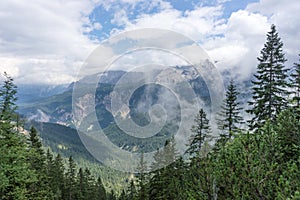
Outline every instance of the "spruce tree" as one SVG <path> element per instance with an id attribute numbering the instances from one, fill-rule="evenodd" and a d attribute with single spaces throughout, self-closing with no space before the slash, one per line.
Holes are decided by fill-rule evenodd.
<path id="1" fill-rule="evenodd" d="M 77 186 L 78 184 L 77 189 L 77 199 L 81 199 L 80 200 L 84 199 L 84 198 L 87 194 L 87 186 L 88 188 L 87 180 L 84 174 L 84 172 L 82 168 L 80 168 L 78 172 L 77 179 L 78 177 Z"/>
<path id="2" fill-rule="evenodd" d="M 173 136 L 165 142 L 162 154 L 163 162 L 164 166 L 167 166 L 175 162 L 178 156 L 178 152 L 176 150 L 176 145 L 174 136 Z"/>
<path id="3" fill-rule="evenodd" d="M 140 161 L 138 167 L 137 166 L 138 175 L 137 173 L 138 183 L 138 187 L 139 191 L 138 194 L 138 198 L 136 199 L 142 200 L 147 199 L 148 195 L 146 179 L 147 177 L 147 164 L 145 160 L 144 159 L 144 153 L 141 153 Z"/>
<path id="4" fill-rule="evenodd" d="M 166 187 L 167 195 L 167 199 L 172 199 L 177 200 L 188 199 L 186 180 L 186 175 L 187 177 L 186 170 L 186 166 L 182 157 L 179 157 L 176 161 L 167 167 L 168 170 L 167 173 L 168 180 L 169 178 L 168 184 Z"/>
<path id="5" fill-rule="evenodd" d="M 163 173 L 164 161 L 163 154 L 162 150 L 157 149 L 156 153 L 154 155 L 154 161 L 151 165 L 151 176 L 149 184 L 149 189 L 148 193 L 149 199 L 158 199 L 161 195 L 162 197 L 162 192 L 161 188 L 164 187 L 163 177 Z"/>
<path id="6" fill-rule="evenodd" d="M 287 98 L 288 94 L 287 87 L 289 86 L 287 82 L 287 70 L 284 65 L 286 61 L 282 48 L 283 44 L 280 38 L 276 29 L 275 25 L 271 25 L 271 30 L 267 34 L 267 40 L 263 48 L 260 53 L 261 55 L 257 58 L 259 62 L 257 68 L 257 72 L 254 76 L 254 80 L 252 82 L 252 99 L 248 104 L 252 107 L 247 111 L 253 116 L 249 123 L 250 129 L 255 130 L 260 127 L 262 127 L 267 120 L 274 121 L 277 114 L 278 114 L 287 107 Z"/>
<path id="7" fill-rule="evenodd" d="M 31 195 L 30 190 L 28 189 L 30 185 L 35 184 L 37 180 L 37 176 L 35 171 L 31 169 L 30 164 L 27 160 L 30 154 L 28 145 L 26 143 L 25 137 L 20 131 L 19 127 L 16 126 L 15 113 L 16 108 L 16 87 L 13 82 L 13 79 L 5 73 L 4 76 L 5 79 L 3 84 L 0 88 L 0 181 L 0 198 L 4 200 L 7 199 L 28 199 Z"/>
<path id="8" fill-rule="evenodd" d="M 49 180 L 51 181 L 51 175 L 53 168 L 53 156 L 51 152 L 50 153 L 50 149 L 47 149 L 46 156 L 46 173 Z"/>
<path id="9" fill-rule="evenodd" d="M 16 121 L 16 116 L 15 112 L 17 108 L 16 103 L 17 99 L 16 95 L 17 91 L 17 86 L 14 84 L 13 79 L 13 78 L 9 76 L 5 71 L 4 73 L 4 77 L 5 79 L 3 84 L 0 89 L 0 98 L 1 96 L 0 103 L 0 120 L 4 121 L 5 120 L 12 121 Z"/>
<path id="10" fill-rule="evenodd" d="M 46 157 L 44 151 L 42 147 L 42 144 L 38 136 L 37 131 L 34 127 L 31 127 L 30 131 L 29 132 L 29 138 L 30 146 L 32 150 L 32 154 L 31 161 L 30 159 L 33 169 L 34 169 L 40 172 L 41 172 L 45 169 L 45 165 Z"/>
<path id="11" fill-rule="evenodd" d="M 66 181 L 66 177 L 64 172 L 65 170 L 64 163 L 63 165 L 63 160 L 60 154 L 59 155 L 58 153 L 53 162 L 53 164 L 49 172 L 50 172 L 50 176 L 51 184 L 50 184 L 56 200 L 61 199 L 65 196 L 66 190 L 65 191 L 66 186 L 65 185 Z M 49 165 L 51 164 L 50 162 Z"/>
<path id="12" fill-rule="evenodd" d="M 34 198 L 37 199 L 52 199 L 53 197 L 52 192 L 50 188 L 50 183 L 47 177 L 47 175 L 46 156 L 42 147 L 42 144 L 38 136 L 37 131 L 34 127 L 31 127 L 30 131 L 29 132 L 29 145 L 30 149 L 29 162 L 31 164 L 31 168 L 36 172 L 38 181 L 30 186 L 31 192 Z"/>
<path id="13" fill-rule="evenodd" d="M 175 163 L 178 155 L 175 147 L 176 145 L 174 137 L 170 139 L 166 140 L 164 147 L 162 150 L 157 150 L 156 154 L 154 156 L 154 164 L 151 166 L 154 171 L 152 171 L 149 186 L 149 199 L 174 199 L 173 196 L 174 198 L 173 190 L 169 187 L 171 187 L 171 183 L 174 181 L 174 177 L 171 175 L 174 173 L 175 167 Z"/>
<path id="14" fill-rule="evenodd" d="M 187 194 L 190 198 L 194 199 L 212 199 L 212 194 L 211 190 L 212 186 L 211 181 L 212 183 L 212 175 L 213 169 L 212 171 L 210 167 L 206 167 L 209 160 L 207 152 L 203 151 L 203 148 L 208 146 L 207 142 L 208 142 L 211 136 L 211 130 L 209 125 L 209 121 L 204 110 L 200 108 L 200 110 L 194 121 L 195 121 L 195 125 L 191 129 L 194 134 L 192 135 L 190 140 L 191 142 L 189 147 L 187 151 L 191 159 L 189 166 L 188 177 L 189 181 L 188 183 Z"/>
<path id="15" fill-rule="evenodd" d="M 222 132 L 220 137 L 230 138 L 233 136 L 231 135 L 241 129 L 241 124 L 243 124 L 243 117 L 239 114 L 242 109 L 239 105 L 238 98 L 239 92 L 238 92 L 233 80 L 231 80 L 227 88 L 226 94 L 226 98 L 224 99 L 223 104 L 221 107 L 221 111 L 218 115 L 217 121 L 218 127 Z"/>
<path id="16" fill-rule="evenodd" d="M 96 199 L 96 193 L 94 189 L 95 189 L 95 179 L 92 175 L 89 169 L 87 167 L 84 171 L 84 175 L 86 182 L 86 188 L 85 190 L 86 194 L 82 196 L 85 197 L 82 199 L 88 199 L 92 200 Z"/>
<path id="17" fill-rule="evenodd" d="M 201 149 L 206 139 L 208 139 L 210 136 L 211 130 L 209 125 L 209 121 L 207 118 L 205 111 L 202 109 L 200 109 L 200 110 L 196 117 L 194 121 L 195 123 L 195 125 L 193 125 L 191 130 L 193 133 L 193 135 L 191 137 L 189 147 L 187 151 L 188 154 L 192 157 L 199 156 L 201 151 Z"/>
<path id="18" fill-rule="evenodd" d="M 64 195 L 65 199 L 74 199 L 77 191 L 76 190 L 76 165 L 72 157 L 73 156 L 70 156 L 68 162 L 68 168 L 65 176 L 66 176 L 65 194 Z"/>
<path id="19" fill-rule="evenodd" d="M 298 115 L 300 116 L 300 63 L 294 63 L 294 70 L 292 74 L 291 73 L 292 81 L 292 85 L 293 97 L 292 106 Z M 300 57 L 300 54 L 299 55 Z"/>

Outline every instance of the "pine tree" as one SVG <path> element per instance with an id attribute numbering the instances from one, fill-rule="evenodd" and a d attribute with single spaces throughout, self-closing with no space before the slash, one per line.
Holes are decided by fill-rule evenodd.
<path id="1" fill-rule="evenodd" d="M 78 188 L 77 193 L 78 191 L 77 198 L 75 199 L 80 199 L 80 200 L 84 199 L 84 198 L 87 194 L 87 186 L 88 188 L 87 180 L 84 174 L 84 172 L 82 168 L 80 168 L 78 172 L 78 176 L 77 174 L 78 180 Z"/>
<path id="2" fill-rule="evenodd" d="M 292 101 L 293 99 L 293 107 L 297 114 L 300 116 L 300 63 L 294 63 L 294 71 L 291 75 L 292 79 L 292 85 L 293 93 L 294 95 Z M 300 54 L 299 55 L 300 57 Z"/>
<path id="3" fill-rule="evenodd" d="M 192 128 L 191 130 L 193 133 L 193 135 L 191 137 L 189 147 L 187 151 L 188 154 L 192 157 L 199 156 L 201 151 L 201 149 L 206 139 L 207 139 L 210 137 L 211 129 L 210 131 L 209 121 L 207 118 L 205 111 L 202 109 L 200 109 L 200 110 L 194 121 L 195 123 Z"/>
<path id="4" fill-rule="evenodd" d="M 171 188 L 171 184 L 174 180 L 174 177 L 172 176 L 173 170 L 175 170 L 175 163 L 178 156 L 178 154 L 175 147 L 176 145 L 174 137 L 173 137 L 165 142 L 164 148 L 161 150 L 157 150 L 156 154 L 154 156 L 155 163 L 152 165 L 152 169 L 156 169 L 151 173 L 151 177 L 149 185 L 149 199 L 174 199 L 173 189 L 172 191 Z M 159 168 L 156 167 L 158 166 Z"/>
<path id="5" fill-rule="evenodd" d="M 188 177 L 189 181 L 186 195 L 190 198 L 201 199 L 212 199 L 212 175 L 213 169 L 208 165 L 209 159 L 207 152 L 203 151 L 203 148 L 207 148 L 208 144 L 207 143 L 211 136 L 211 130 L 209 125 L 209 121 L 207 118 L 206 114 L 203 109 L 201 109 L 195 119 L 195 124 L 191 129 L 194 135 L 192 135 L 190 140 L 191 142 L 187 152 L 190 156 L 191 160 L 189 164 L 189 170 Z"/>
<path id="6" fill-rule="evenodd" d="M 186 169 L 187 167 L 182 157 L 179 157 L 175 162 L 168 166 L 169 171 L 167 171 L 167 176 L 169 180 L 169 184 L 166 187 L 166 188 L 168 195 L 168 199 L 181 200 L 188 199 L 186 180 Z"/>
<path id="7" fill-rule="evenodd" d="M 45 169 L 45 163 L 46 159 L 44 151 L 42 147 L 42 144 L 38 136 L 37 131 L 34 127 L 31 127 L 30 131 L 29 132 L 29 138 L 30 146 L 32 150 L 32 155 L 31 162 L 33 169 L 34 169 L 41 172 Z"/>
<path id="8" fill-rule="evenodd" d="M 150 168 L 152 172 L 156 171 L 156 170 L 160 169 L 164 166 L 163 159 L 163 155 L 161 150 L 159 149 L 158 148 L 153 157 L 154 160 L 152 164 L 151 162 L 151 166 Z"/>
<path id="9" fill-rule="evenodd" d="M 48 160 L 47 164 L 51 166 L 51 168 L 49 172 L 49 178 L 51 182 L 51 184 L 50 184 L 56 200 L 61 199 L 66 196 L 65 194 L 66 192 L 65 187 L 66 177 L 64 171 L 65 173 L 65 168 L 63 162 L 63 160 L 60 154 L 57 154 L 57 155 L 54 160 L 52 166 L 51 164 Z"/>
<path id="10" fill-rule="evenodd" d="M 130 182 L 129 186 L 127 190 L 128 195 L 128 199 L 133 200 L 137 199 L 136 198 L 137 193 L 135 183 L 134 185 L 134 181 L 133 178 Z"/>
<path id="11" fill-rule="evenodd" d="M 49 180 L 51 181 L 50 177 L 52 172 L 53 166 L 54 165 L 53 162 L 53 156 L 50 151 L 50 149 L 47 149 L 46 156 L 46 173 Z"/>
<path id="12" fill-rule="evenodd" d="M 164 166 L 167 166 L 175 162 L 178 156 L 178 152 L 176 150 L 176 145 L 174 136 L 173 136 L 165 142 L 162 154 L 163 162 Z"/>
<path id="13" fill-rule="evenodd" d="M 137 173 L 138 183 L 138 187 L 139 191 L 138 194 L 138 198 L 136 199 L 143 200 L 147 199 L 148 194 L 147 187 L 146 179 L 147 165 L 146 161 L 144 159 L 144 153 L 141 153 L 140 161 L 138 167 L 137 166 L 138 175 Z"/>
<path id="14" fill-rule="evenodd" d="M 148 193 L 149 199 L 157 199 L 160 197 L 162 197 L 162 192 L 161 188 L 164 187 L 163 177 L 164 161 L 162 150 L 157 149 L 156 153 L 154 155 L 154 161 L 151 165 L 151 176 L 149 184 L 149 189 Z"/>
<path id="15" fill-rule="evenodd" d="M 236 132 L 241 129 L 241 124 L 243 124 L 243 119 L 240 115 L 240 111 L 243 109 L 239 106 L 239 103 L 237 99 L 239 94 L 233 80 L 231 80 L 227 88 L 226 94 L 226 98 L 224 99 L 223 104 L 221 107 L 221 111 L 217 119 L 218 127 L 222 132 L 220 137 L 231 138 L 232 138 L 232 134 Z"/>
<path id="16" fill-rule="evenodd" d="M 73 156 L 70 156 L 68 162 L 68 167 L 65 177 L 66 175 L 66 181 L 65 190 L 66 188 L 65 197 L 63 198 L 67 199 L 72 200 L 70 199 L 75 199 L 75 195 L 77 191 L 76 190 L 76 165 L 72 157 Z"/>
<path id="17" fill-rule="evenodd" d="M 15 103 L 16 99 L 16 87 L 13 82 L 13 79 L 5 73 L 4 76 L 5 79 L 3 84 L 0 88 L 0 181 L 0 198 L 4 200 L 9 199 L 27 199 L 31 195 L 28 187 L 33 184 L 37 182 L 37 176 L 35 171 L 31 169 L 30 165 L 27 159 L 29 156 L 29 148 L 25 141 L 26 141 L 24 135 L 20 131 L 16 125 L 15 116 L 16 116 L 15 111 L 17 107 Z"/>
<path id="18" fill-rule="evenodd" d="M 250 129 L 255 130 L 263 125 L 268 120 L 274 121 L 277 114 L 278 114 L 287 107 L 287 98 L 288 94 L 287 87 L 289 86 L 287 82 L 287 69 L 283 66 L 286 60 L 282 49 L 283 45 L 279 36 L 278 35 L 275 25 L 271 25 L 271 30 L 267 34 L 267 40 L 265 44 L 263 49 L 261 50 L 261 54 L 258 58 L 259 63 L 257 67 L 257 73 L 254 75 L 255 79 L 251 82 L 253 83 L 252 90 L 252 100 L 248 104 L 252 107 L 247 111 L 254 116 L 252 118 L 249 122 Z"/>
<path id="19" fill-rule="evenodd" d="M 11 78 L 5 71 L 4 73 L 4 77 L 5 79 L 3 84 L 0 89 L 0 98 L 1 96 L 0 103 L 0 120 L 5 121 L 3 120 L 13 121 L 16 119 L 16 115 L 15 112 L 17 108 L 16 103 L 17 99 L 16 95 L 17 91 L 17 87 L 13 82 L 13 78 Z"/>
<path id="20" fill-rule="evenodd" d="M 44 151 L 42 148 L 42 144 L 38 136 L 37 131 L 34 127 L 31 127 L 30 131 L 29 132 L 29 146 L 31 151 L 29 157 L 29 163 L 31 164 L 31 168 L 36 172 L 38 181 L 35 183 L 31 185 L 30 190 L 31 188 L 32 197 L 35 199 L 52 199 L 53 197 L 52 192 L 50 188 L 50 183 L 47 177 L 46 158 Z"/>
<path id="21" fill-rule="evenodd" d="M 84 175 L 86 183 L 86 187 L 85 192 L 87 193 L 83 195 L 84 199 L 87 199 L 92 200 L 96 199 L 96 195 L 97 197 L 95 190 L 95 179 L 92 175 L 89 169 L 87 167 L 84 171 Z"/>

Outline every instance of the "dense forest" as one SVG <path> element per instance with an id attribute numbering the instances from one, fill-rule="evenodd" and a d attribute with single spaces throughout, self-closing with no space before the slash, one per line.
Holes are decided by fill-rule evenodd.
<path id="1" fill-rule="evenodd" d="M 16 96 L 17 89 L 11 77 L 4 73 L 5 79 L 0 89 L 0 199 L 96 199 L 145 200 L 168 199 L 172 200 L 225 199 L 300 199 L 300 63 L 295 63 L 292 67 L 285 66 L 286 60 L 283 50 L 283 44 L 274 25 L 272 25 L 263 48 L 258 59 L 257 71 L 253 77 L 251 86 L 252 96 L 248 103 L 247 111 L 251 117 L 247 122 L 241 114 L 244 108 L 240 107 L 238 88 L 233 80 L 228 84 L 224 101 L 216 118 L 219 134 L 213 133 L 210 122 L 204 109 L 200 110 L 194 121 L 194 126 L 190 128 L 193 134 L 188 145 L 188 149 L 184 155 L 179 155 L 176 150 L 174 138 L 167 140 L 162 150 L 157 150 L 154 157 L 155 162 L 150 164 L 150 170 L 142 155 L 134 178 L 130 179 L 128 186 L 119 193 L 115 191 L 106 191 L 100 177 L 94 177 L 88 169 L 77 168 L 72 156 L 65 165 L 60 154 L 53 155 L 49 150 L 45 152 L 35 127 L 31 127 L 29 131 L 25 131 L 22 123 L 16 111 Z"/>

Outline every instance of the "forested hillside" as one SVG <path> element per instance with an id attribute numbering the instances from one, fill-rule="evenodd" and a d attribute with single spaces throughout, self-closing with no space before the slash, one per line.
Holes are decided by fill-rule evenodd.
<path id="1" fill-rule="evenodd" d="M 241 114 L 244 108 L 241 106 L 236 82 L 232 80 L 228 85 L 221 109 L 216 118 L 219 133 L 217 137 L 211 128 L 213 124 L 208 119 L 205 109 L 200 109 L 194 120 L 194 125 L 191 129 L 192 135 L 185 155 L 179 155 L 175 147 L 175 141 L 173 137 L 164 141 L 164 147 L 155 153 L 153 163 L 146 163 L 142 153 L 136 175 L 128 181 L 128 185 L 119 193 L 114 190 L 106 190 L 102 181 L 102 177 L 95 177 L 88 168 L 77 168 L 74 159 L 79 154 L 87 160 L 93 160 L 83 147 L 71 146 L 67 148 L 75 148 L 79 152 L 71 152 L 67 163 L 65 164 L 59 152 L 63 145 L 59 148 L 48 143 L 51 148 L 57 152 L 54 156 L 49 150 L 45 152 L 36 129 L 32 125 L 28 133 L 24 130 L 23 125 L 16 111 L 16 95 L 17 89 L 11 77 L 4 72 L 5 79 L 0 88 L 0 199 L 85 199 L 154 200 L 158 199 L 167 200 L 238 199 L 300 199 L 300 64 L 296 63 L 292 66 L 285 66 L 284 47 L 275 26 L 272 25 L 263 48 L 258 59 L 257 71 L 253 77 L 251 88 L 252 96 L 248 103 L 249 107 L 247 111 L 251 117 L 247 122 Z M 64 134 L 72 134 L 70 129 L 65 133 L 66 129 L 54 128 L 58 131 L 64 131 Z M 57 135 L 53 134 L 42 138 L 49 138 L 53 141 Z M 72 144 L 80 146 L 78 139 L 73 139 Z M 53 125 L 47 124 L 48 129 Z"/>

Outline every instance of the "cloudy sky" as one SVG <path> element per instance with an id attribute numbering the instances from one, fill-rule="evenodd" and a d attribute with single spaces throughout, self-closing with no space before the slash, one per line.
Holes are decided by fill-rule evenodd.
<path id="1" fill-rule="evenodd" d="M 6 71 L 14 77 L 17 83 L 25 83 L 30 84 L 35 83 L 52 84 L 69 83 L 75 80 L 78 72 L 86 59 L 100 43 L 125 31 L 136 30 L 142 28 L 157 28 L 175 31 L 196 41 L 208 54 L 211 59 L 216 62 L 216 67 L 220 70 L 228 69 L 239 73 L 241 77 L 245 77 L 255 71 L 257 62 L 256 58 L 264 43 L 271 24 L 275 24 L 284 44 L 284 49 L 288 61 L 286 65 L 290 66 L 299 59 L 300 47 L 300 17 L 298 13 L 300 9 L 299 0 L 151 0 L 56 0 L 47 1 L 42 0 L 1 0 L 0 5 L 0 72 Z"/>

